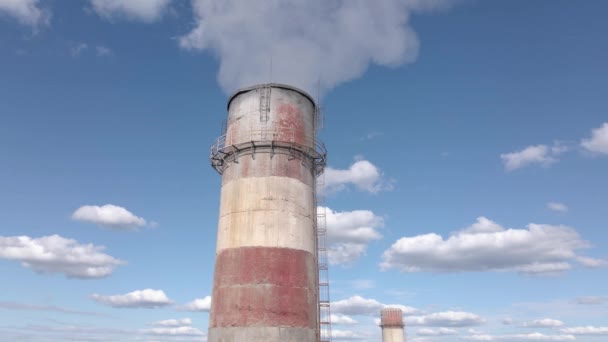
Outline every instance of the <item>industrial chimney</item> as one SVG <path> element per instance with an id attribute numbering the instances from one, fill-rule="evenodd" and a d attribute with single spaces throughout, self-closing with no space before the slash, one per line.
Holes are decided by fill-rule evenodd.
<path id="1" fill-rule="evenodd" d="M 383 342 L 405 342 L 403 315 L 402 310 L 397 308 L 386 308 L 381 310 L 381 317 L 382 339 Z"/>
<path id="2" fill-rule="evenodd" d="M 312 97 L 299 89 L 280 84 L 263 84 L 240 90 L 228 100 L 228 117 L 225 132 L 211 148 L 211 164 L 222 176 L 221 196 L 213 289 L 208 338 L 208 342 L 305 341 L 319 341 L 319 286 L 315 188 L 316 176 L 323 172 L 326 160 L 325 147 L 316 141 L 317 107 Z"/>

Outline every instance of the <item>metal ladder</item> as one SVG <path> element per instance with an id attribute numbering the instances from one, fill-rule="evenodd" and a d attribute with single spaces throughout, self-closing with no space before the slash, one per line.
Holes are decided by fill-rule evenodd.
<path id="1" fill-rule="evenodd" d="M 262 87 L 264 88 L 260 88 L 260 102 L 259 106 L 260 118 L 260 122 L 266 122 L 269 120 L 270 104 L 271 91 L 271 87 Z"/>
<path id="2" fill-rule="evenodd" d="M 317 241 L 317 252 L 319 280 L 319 342 L 330 342 L 332 337 L 330 299 L 329 278 L 328 270 L 327 239 L 326 212 L 324 190 L 324 174 L 320 174 L 316 179 L 315 185 L 316 195 L 316 219 Z"/>

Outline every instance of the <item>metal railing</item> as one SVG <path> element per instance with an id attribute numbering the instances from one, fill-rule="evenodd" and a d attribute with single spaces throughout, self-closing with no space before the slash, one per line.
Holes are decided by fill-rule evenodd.
<path id="1" fill-rule="evenodd" d="M 322 173 L 326 163 L 326 158 L 327 152 L 324 144 L 313 137 L 297 135 L 295 130 L 254 130 L 243 133 L 234 134 L 234 132 L 229 132 L 217 138 L 210 148 L 210 158 L 212 166 L 221 174 L 229 166 L 230 162 L 235 162 L 238 157 L 245 154 L 263 153 L 280 154 L 288 154 L 294 157 L 304 159 L 308 159 L 312 162 L 311 166 L 315 176 Z"/>

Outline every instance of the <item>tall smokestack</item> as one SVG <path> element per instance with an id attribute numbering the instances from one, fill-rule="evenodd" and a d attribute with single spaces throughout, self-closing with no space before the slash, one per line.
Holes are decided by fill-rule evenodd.
<path id="1" fill-rule="evenodd" d="M 405 342 L 403 315 L 402 310 L 397 308 L 386 308 L 381 310 L 381 317 L 382 339 L 383 342 Z"/>
<path id="2" fill-rule="evenodd" d="M 274 84 L 266 84 L 240 90 L 229 99 L 226 134 L 220 137 L 211 150 L 211 164 L 222 176 L 221 196 L 212 301 L 208 342 L 303 341 L 317 341 L 319 332 L 318 315 L 318 285 L 315 183 L 325 164 L 325 148 L 315 142 L 317 107 L 312 97 L 300 90 L 289 86 Z"/>

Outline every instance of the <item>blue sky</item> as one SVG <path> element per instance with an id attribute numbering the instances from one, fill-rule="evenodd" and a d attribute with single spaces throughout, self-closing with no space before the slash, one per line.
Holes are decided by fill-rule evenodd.
<path id="1" fill-rule="evenodd" d="M 209 166 L 208 148 L 220 133 L 228 94 L 238 87 L 268 81 L 294 84 L 321 98 L 327 124 L 320 135 L 329 150 L 329 166 L 325 176 L 332 262 L 330 277 L 337 340 L 380 341 L 376 318 L 384 305 L 403 305 L 409 341 L 604 341 L 608 335 L 608 298 L 606 208 L 608 201 L 608 50 L 605 0 L 424 1 L 400 0 L 333 2 L 278 1 L 253 4 L 241 1 L 192 0 L 109 1 L 0 0 L 0 320 L 0 341 L 204 341 L 208 322 L 221 177 Z"/>

